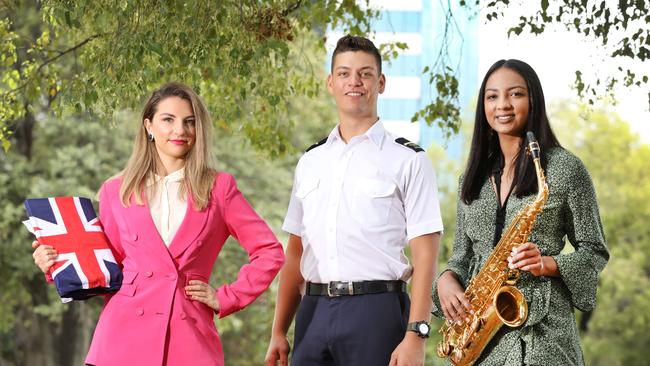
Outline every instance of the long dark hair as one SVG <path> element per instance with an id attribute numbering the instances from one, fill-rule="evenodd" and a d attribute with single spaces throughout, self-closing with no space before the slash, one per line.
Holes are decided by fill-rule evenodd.
<path id="1" fill-rule="evenodd" d="M 514 184 L 513 194 L 520 197 L 535 193 L 537 189 L 536 173 L 531 159 L 526 156 L 525 149 L 527 142 L 525 136 L 527 131 L 531 131 L 535 134 L 542 152 L 541 160 L 544 169 L 547 164 L 546 153 L 552 147 L 559 147 L 560 145 L 550 126 L 546 112 L 544 95 L 539 78 L 531 66 L 522 61 L 514 59 L 499 60 L 490 67 L 483 80 L 480 88 L 478 97 L 472 141 L 461 190 L 461 200 L 467 204 L 478 198 L 481 189 L 485 181 L 493 171 L 503 169 L 504 159 L 497 134 L 490 127 L 486 118 L 484 104 L 486 83 L 490 76 L 497 70 L 503 67 L 510 69 L 516 72 L 526 81 L 529 98 L 529 111 L 526 126 L 520 133 L 522 140 L 518 156 L 515 161 Z"/>

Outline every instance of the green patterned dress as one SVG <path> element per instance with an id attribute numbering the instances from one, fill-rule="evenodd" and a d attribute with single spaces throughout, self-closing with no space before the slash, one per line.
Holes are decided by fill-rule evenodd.
<path id="1" fill-rule="evenodd" d="M 483 352 L 476 365 L 584 365 L 574 310 L 590 311 L 595 306 L 598 277 L 609 259 L 595 193 L 591 179 L 582 162 L 570 152 L 558 147 L 547 151 L 548 164 L 546 174 L 549 187 L 549 197 L 542 211 L 538 216 L 529 240 L 537 244 L 543 256 L 553 256 L 558 264 L 560 277 L 536 277 L 528 272 L 523 272 L 517 287 L 522 291 L 529 304 L 529 316 L 524 325 L 516 328 L 502 327 Z M 467 206 L 459 198 L 457 214 L 457 228 L 453 251 L 446 270 L 455 271 L 465 288 L 470 279 L 476 275 L 492 251 L 498 201 L 490 181 L 486 180 L 477 199 Z M 534 195 L 519 198 L 513 194 L 507 201 L 505 227 L 521 208 L 534 199 Z M 437 279 L 433 286 L 434 315 L 444 317 L 437 296 Z M 576 250 L 570 253 L 561 253 L 565 245 L 565 237 Z"/>

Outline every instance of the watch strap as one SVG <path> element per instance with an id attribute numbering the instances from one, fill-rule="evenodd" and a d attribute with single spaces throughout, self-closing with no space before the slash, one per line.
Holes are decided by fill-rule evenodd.
<path id="1" fill-rule="evenodd" d="M 424 321 L 418 321 L 416 322 L 408 323 L 406 329 L 408 331 L 412 331 L 416 333 L 419 337 L 424 338 L 428 338 L 430 333 L 431 328 L 428 322 Z M 420 325 L 422 324 L 426 324 L 429 330 L 426 334 L 421 332 L 420 329 Z"/>

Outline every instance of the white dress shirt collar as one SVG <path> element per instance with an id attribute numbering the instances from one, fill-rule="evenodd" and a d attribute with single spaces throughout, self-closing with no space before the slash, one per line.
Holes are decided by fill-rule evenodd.
<path id="1" fill-rule="evenodd" d="M 380 118 L 363 134 L 358 136 L 353 137 L 348 143 L 355 143 L 357 140 L 362 141 L 360 140 L 370 139 L 378 149 L 382 150 L 382 145 L 385 138 L 386 132 L 385 128 Z M 336 141 L 344 142 L 340 134 L 340 123 L 333 128 L 328 137 L 325 144 L 329 145 Z"/>
<path id="2" fill-rule="evenodd" d="M 159 176 L 158 174 L 154 174 L 153 177 L 148 179 L 146 183 L 146 187 L 148 188 L 161 181 L 162 179 L 162 184 L 173 182 L 181 182 L 184 178 L 184 167 L 171 173 L 166 176 Z"/>

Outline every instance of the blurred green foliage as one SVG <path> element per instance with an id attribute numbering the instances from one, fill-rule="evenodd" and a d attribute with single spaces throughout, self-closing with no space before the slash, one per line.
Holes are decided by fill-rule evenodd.
<path id="1" fill-rule="evenodd" d="M 596 63 L 605 61 L 613 67 L 604 72 L 594 72 L 576 64 L 574 86 L 578 95 L 592 106 L 597 99 L 614 99 L 614 91 L 619 87 L 634 87 L 647 95 L 647 107 L 650 107 L 650 75 L 644 64 L 650 57 L 650 3 L 642 0 L 622 0 L 618 1 L 602 0 L 556 1 L 543 0 L 533 1 L 492 0 L 488 1 L 475 0 L 469 1 L 460 0 L 461 5 L 477 10 L 481 8 L 489 22 L 512 21 L 507 32 L 508 36 L 527 34 L 539 35 L 550 29 L 562 28 L 567 32 L 573 33 L 601 50 L 602 56 L 597 57 Z M 514 20 L 506 20 L 509 16 L 513 16 Z"/>
<path id="2" fill-rule="evenodd" d="M 110 118 L 117 111 L 138 105 L 143 91 L 152 89 L 163 80 L 181 80 L 195 88 L 208 104 L 217 126 L 241 133 L 251 142 L 251 146 L 271 156 L 281 156 L 291 149 L 289 132 L 300 123 L 287 107 L 299 96 L 316 97 L 323 85 L 318 73 L 324 58 L 313 58 L 309 50 L 315 47 L 324 48 L 327 28 L 335 28 L 347 33 L 362 35 L 371 34 L 370 24 L 380 14 L 365 1 L 247 0 L 227 0 L 217 1 L 185 0 L 161 1 L 147 0 L 97 1 L 33 0 L 0 1 L 0 142 L 6 151 L 12 144 L 11 134 L 20 134 L 20 120 L 43 106 L 60 117 L 82 112 Z M 443 60 L 427 71 L 438 92 L 429 106 L 417 115 L 430 124 L 435 123 L 453 133 L 459 124 L 457 77 Z M 402 41 L 379 46 L 386 61 L 395 57 L 398 50 L 408 47 Z M 314 32 L 319 37 L 303 37 Z"/>

